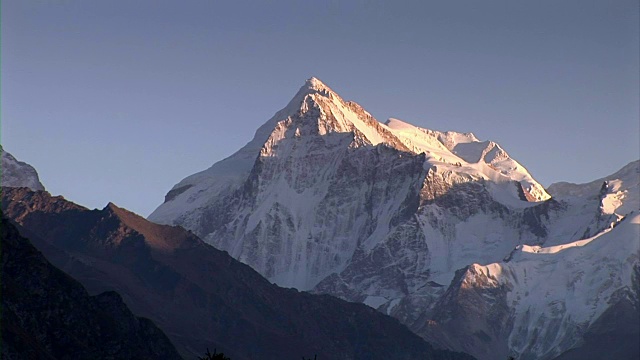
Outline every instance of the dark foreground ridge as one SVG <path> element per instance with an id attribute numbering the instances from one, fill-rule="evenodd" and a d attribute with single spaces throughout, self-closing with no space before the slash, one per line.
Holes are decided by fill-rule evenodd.
<path id="1" fill-rule="evenodd" d="M 2 336 L 1 353 L 2 359 L 93 359 L 180 359 L 179 355 L 164 333 L 148 319 L 135 317 L 116 292 L 106 292 L 91 297 L 80 283 L 50 264 L 41 253 L 34 248 L 29 241 L 20 235 L 17 230 L 3 215 L 1 222 L 2 270 L 2 322 Z"/>
<path id="2" fill-rule="evenodd" d="M 22 233 L 27 234 L 52 262 L 78 280 L 93 294 L 116 290 L 135 314 L 152 319 L 169 337 L 183 356 L 190 359 L 203 355 L 207 348 L 216 349 L 234 360 L 253 359 L 298 359 L 315 355 L 320 359 L 442 359 L 452 360 L 473 358 L 468 355 L 435 349 L 396 320 L 362 304 L 347 302 L 328 295 L 314 295 L 273 285 L 248 266 L 237 261 L 224 252 L 217 250 L 182 228 L 154 224 L 139 216 L 111 204 L 101 210 L 89 210 L 43 191 L 34 191 L 24 188 L 3 188 L 2 207 L 7 217 L 18 224 Z"/>

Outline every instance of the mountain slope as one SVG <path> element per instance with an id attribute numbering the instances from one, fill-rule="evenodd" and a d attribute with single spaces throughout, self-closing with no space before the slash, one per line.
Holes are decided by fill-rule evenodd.
<path id="1" fill-rule="evenodd" d="M 36 170 L 31 165 L 17 160 L 9 153 L 4 150 L 0 144 L 1 165 L 0 170 L 1 185 L 4 187 L 27 187 L 33 190 L 44 190 L 44 187 L 40 181 Z"/>
<path id="2" fill-rule="evenodd" d="M 500 356 L 514 355 L 519 359 L 550 359 L 559 355 L 562 351 L 580 344 L 584 339 L 591 341 L 589 333 L 603 326 L 599 322 L 608 322 L 608 332 L 623 334 L 638 334 L 639 315 L 638 288 L 640 284 L 640 216 L 633 212 L 614 228 L 605 231 L 591 238 L 557 246 L 544 247 L 521 245 L 503 262 L 485 265 L 474 264 L 460 271 L 433 311 L 433 320 L 415 331 L 435 343 L 448 343 L 451 348 L 464 349 L 482 359 L 496 358 L 496 349 L 502 349 Z M 626 322 L 613 322 L 605 320 L 607 313 L 620 313 L 615 318 L 636 319 Z M 621 347 L 601 344 L 602 353 Z"/>
<path id="3" fill-rule="evenodd" d="M 255 358 L 274 359 L 316 355 L 323 359 L 468 359 L 466 355 L 435 350 L 395 320 L 361 304 L 348 303 L 333 297 L 312 295 L 278 287 L 271 284 L 250 268 L 208 245 L 191 233 L 181 228 L 154 224 L 111 203 L 102 210 L 88 210 L 58 197 L 51 197 L 47 192 L 34 192 L 24 188 L 4 188 L 2 210 L 25 231 L 34 234 L 47 243 L 59 266 L 83 283 L 91 293 L 116 289 L 135 313 L 151 318 L 164 330 L 184 356 L 200 355 L 208 348 L 216 348 L 236 360 Z M 63 251 L 68 257 L 56 255 L 55 251 Z M 90 270 L 77 265 L 77 260 Z"/>
<path id="4" fill-rule="evenodd" d="M 150 359 L 181 359 L 167 337 L 149 320 L 135 317 L 125 305 L 119 295 L 113 292 L 105 292 L 95 296 L 89 296 L 84 288 L 76 281 L 52 265 L 24 238 L 3 215 L 0 230 L 2 234 L 2 359 L 9 359 Z"/>

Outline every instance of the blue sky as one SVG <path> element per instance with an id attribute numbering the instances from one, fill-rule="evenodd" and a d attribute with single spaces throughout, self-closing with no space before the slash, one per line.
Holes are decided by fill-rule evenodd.
<path id="1" fill-rule="evenodd" d="M 640 156 L 639 6 L 637 0 L 493 1 L 150 1 L 3 0 L 1 21 L 1 142 L 7 151 L 36 167 L 47 190 L 91 208 L 104 206 L 110 201 L 147 216 L 162 201 L 165 193 L 182 178 L 201 170 L 236 151 L 251 139 L 255 130 L 288 102 L 308 77 L 317 76 L 345 98 L 356 101 L 381 121 L 392 116 L 429 129 L 474 132 L 478 138 L 498 142 L 545 186 L 557 181 L 586 182 L 610 174 Z"/>

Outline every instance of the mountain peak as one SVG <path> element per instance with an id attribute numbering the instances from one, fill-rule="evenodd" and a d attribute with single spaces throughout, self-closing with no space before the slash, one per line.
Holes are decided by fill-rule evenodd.
<path id="1" fill-rule="evenodd" d="M 325 84 L 319 79 L 315 77 L 311 77 L 305 81 L 305 86 L 311 89 L 320 90 L 326 90 L 326 89 L 330 90 L 328 86 Z"/>
<path id="2" fill-rule="evenodd" d="M 302 98 L 310 94 L 319 94 L 328 97 L 337 96 L 336 92 L 316 77 L 312 77 L 307 79 L 296 95 L 293 100 L 297 102 Z"/>
<path id="3" fill-rule="evenodd" d="M 274 117 L 267 122 L 267 123 L 271 129 L 271 122 L 275 122 L 278 118 L 282 118 L 296 113 L 300 111 L 301 104 L 305 102 L 308 96 L 312 96 L 316 94 L 322 97 L 333 100 L 336 99 L 340 99 L 336 92 L 334 91 L 316 77 L 311 77 L 305 81 L 304 85 L 300 88 L 285 108 L 276 113 Z"/>
<path id="4" fill-rule="evenodd" d="M 200 239 L 180 227 L 155 224 L 128 210 L 120 207 L 110 201 L 103 210 L 115 215 L 122 224 L 144 236 L 146 245 L 156 250 L 163 252 L 171 252 L 179 248 L 190 248 L 196 246 L 201 243 Z"/>

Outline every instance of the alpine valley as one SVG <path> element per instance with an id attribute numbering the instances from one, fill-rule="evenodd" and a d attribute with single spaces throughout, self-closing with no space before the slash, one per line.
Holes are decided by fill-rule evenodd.
<path id="1" fill-rule="evenodd" d="M 153 222 L 184 227 L 210 244 L 247 264 L 275 284 L 363 303 L 398 319 L 416 334 L 439 347 L 467 353 L 481 360 L 506 359 L 639 359 L 640 219 L 640 161 L 632 162 L 613 175 L 585 184 L 557 183 L 546 189 L 498 144 L 477 139 L 472 133 L 442 132 L 419 128 L 396 118 L 380 123 L 355 102 L 346 101 L 319 80 L 311 77 L 287 105 L 257 130 L 253 140 L 234 154 L 199 173 L 186 177 L 166 194 L 164 203 L 148 217 Z"/>

